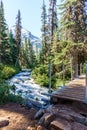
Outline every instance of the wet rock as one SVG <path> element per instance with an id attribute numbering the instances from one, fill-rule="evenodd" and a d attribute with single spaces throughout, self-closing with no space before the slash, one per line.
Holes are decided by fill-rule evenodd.
<path id="1" fill-rule="evenodd" d="M 50 129 L 53 130 L 71 130 L 71 126 L 68 122 L 61 119 L 56 119 L 58 120 L 53 120 L 55 121 L 51 122 Z"/>
<path id="2" fill-rule="evenodd" d="M 41 109 L 35 114 L 34 119 L 40 119 L 43 115 L 45 112 L 45 110 L 43 109 Z"/>
<path id="3" fill-rule="evenodd" d="M 48 127 L 50 124 L 55 118 L 55 116 L 54 115 L 49 113 L 45 113 L 41 119 L 39 120 L 38 124 L 43 126 Z"/>
<path id="4" fill-rule="evenodd" d="M 39 125 L 38 127 L 37 125 L 37 130 L 44 130 L 44 128 L 43 127 Z"/>
<path id="5" fill-rule="evenodd" d="M 62 118 L 68 121 L 74 121 L 74 119 L 69 115 L 65 113 L 61 112 L 57 114 L 57 118 L 58 117 Z"/>
<path id="6" fill-rule="evenodd" d="M 73 111 L 69 109 L 68 111 L 68 107 L 66 111 L 66 107 L 64 110 L 64 107 L 61 111 L 60 109 L 58 114 L 56 113 L 57 116 L 62 117 L 62 118 L 67 120 L 70 121 L 74 121 L 75 119 L 75 121 L 79 120 L 80 122 L 80 120 L 83 121 L 86 119 L 81 115 L 80 114 Z"/>
<path id="7" fill-rule="evenodd" d="M 72 128 L 72 130 L 87 130 L 87 127 L 79 123 L 75 122 L 71 124 Z"/>
<path id="8" fill-rule="evenodd" d="M 87 124 L 86 118 L 83 116 L 78 112 L 76 112 L 70 108 L 67 107 L 63 105 L 62 106 L 58 105 L 51 105 L 51 106 L 47 108 L 47 112 L 52 113 L 54 115 L 56 116 L 54 117 L 62 118 L 68 121 L 72 121 L 70 122 L 75 121 L 76 121 L 80 123 L 82 122 L 83 123 Z"/>
<path id="9" fill-rule="evenodd" d="M 39 126 L 32 127 L 30 126 L 26 129 L 28 130 L 44 130 L 44 128 L 43 127 L 39 125 Z"/>
<path id="10" fill-rule="evenodd" d="M 75 115 L 71 115 L 71 116 L 73 119 L 75 121 L 82 124 L 87 125 L 87 122 L 85 117 Z"/>
<path id="11" fill-rule="evenodd" d="M 87 118 L 85 118 L 85 121 L 84 123 L 87 127 Z"/>
<path id="12" fill-rule="evenodd" d="M 50 102 L 54 104 L 58 103 L 58 98 L 56 97 L 51 97 L 51 98 Z"/>
<path id="13" fill-rule="evenodd" d="M 54 113 L 52 114 L 57 115 L 55 114 L 59 112 L 59 107 L 58 107 L 54 105 L 50 105 L 47 109 L 48 114 L 49 113 Z"/>
<path id="14" fill-rule="evenodd" d="M 37 130 L 33 127 L 30 126 L 26 129 L 29 130 Z"/>
<path id="15" fill-rule="evenodd" d="M 8 124 L 9 126 L 9 120 L 0 120 L 0 128 L 3 127 L 7 126 Z"/>
<path id="16" fill-rule="evenodd" d="M 65 119 L 69 121 L 73 121 L 73 118 L 69 115 L 69 111 L 64 110 L 60 110 L 60 106 L 59 108 L 56 106 L 52 106 L 52 105 L 46 110 L 49 112 L 55 115 L 55 117 L 59 117 Z M 61 109 L 62 109 L 62 108 L 61 107 Z M 70 112 L 71 112 L 71 111 L 70 110 Z"/>

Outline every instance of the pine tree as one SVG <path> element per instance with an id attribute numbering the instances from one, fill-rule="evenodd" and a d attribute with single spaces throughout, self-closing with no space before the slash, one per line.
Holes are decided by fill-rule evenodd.
<path id="1" fill-rule="evenodd" d="M 10 49 L 10 53 L 13 66 L 14 65 L 15 65 L 17 57 L 17 46 L 16 41 L 13 35 L 11 30 L 10 29 L 9 36 L 9 41 Z"/>
<path id="2" fill-rule="evenodd" d="M 36 55 L 36 61 L 38 65 L 38 63 L 40 64 L 42 62 L 42 59 L 41 58 L 43 57 L 42 54 L 40 55 L 40 53 L 42 53 L 42 50 L 40 52 L 38 47 L 38 44 L 36 44 L 36 46 L 35 46 L 35 55 Z M 40 57 L 41 56 L 41 57 Z"/>
<path id="3" fill-rule="evenodd" d="M 54 0 L 50 0 L 49 2 L 50 2 L 49 10 L 48 21 L 48 27 L 49 39 L 48 46 L 49 44 L 48 53 L 49 51 L 49 56 L 51 56 L 51 51 L 53 44 L 53 39 L 54 35 L 56 32 L 58 27 L 58 23 L 56 22 L 58 22 L 57 15 L 56 2 L 58 1 Z"/>
<path id="4" fill-rule="evenodd" d="M 85 0 L 81 1 L 83 0 L 77 0 L 74 4 L 74 17 L 73 18 L 75 22 L 74 29 L 74 36 L 73 34 L 74 41 L 79 43 L 80 42 L 84 42 L 84 38 L 86 33 L 86 15 L 85 4 Z"/>
<path id="5" fill-rule="evenodd" d="M 47 53 L 47 35 L 48 31 L 47 26 L 47 17 L 46 8 L 45 1 L 43 0 L 42 13 L 41 17 L 42 19 L 41 18 L 42 24 L 42 29 L 41 27 L 42 35 L 42 53 L 41 58 L 42 56 L 41 60 L 42 59 L 41 61 L 44 63 L 46 61 Z"/>
<path id="6" fill-rule="evenodd" d="M 76 43 L 78 43 L 83 42 L 86 34 L 86 23 L 87 25 L 86 19 L 86 15 L 85 4 L 86 0 L 82 1 L 83 0 L 65 0 L 64 4 L 62 4 L 61 8 L 63 9 L 62 22 L 61 20 L 62 24 L 62 29 L 64 33 L 64 40 L 72 41 Z"/>
<path id="7" fill-rule="evenodd" d="M 62 25 L 61 27 L 63 31 L 61 32 L 63 32 L 63 36 L 64 40 L 66 40 L 71 41 L 76 43 L 76 44 L 73 49 L 74 49 L 74 52 L 71 59 L 72 59 L 73 69 L 74 73 L 73 77 L 76 77 L 77 76 L 76 72 L 78 67 L 80 70 L 79 65 L 77 68 L 77 64 L 78 66 L 82 61 L 80 59 L 81 54 L 80 54 L 78 49 L 78 45 L 80 42 L 84 43 L 86 35 L 86 23 L 87 25 L 86 19 L 86 15 L 85 4 L 86 0 L 82 1 L 83 0 L 65 0 L 64 3 L 65 4 L 62 4 L 63 13 L 62 18 Z M 84 60 L 84 57 L 83 58 Z M 79 73 L 79 70 L 78 71 Z"/>
<path id="8" fill-rule="evenodd" d="M 55 35 L 54 33 L 53 41 L 53 45 L 52 50 L 54 56 L 56 52 L 57 54 L 59 50 L 58 51 L 59 48 L 58 47 L 59 35 L 58 31 L 56 31 Z"/>
<path id="9" fill-rule="evenodd" d="M 8 31 L 6 23 L 4 16 L 4 10 L 3 3 L 1 0 L 0 5 L 0 62 L 5 63 L 9 63 L 10 57 L 10 49 L 8 41 Z"/>
<path id="10" fill-rule="evenodd" d="M 18 14 L 16 18 L 17 22 L 16 20 L 16 25 L 15 32 L 16 36 L 17 50 L 17 57 L 16 64 L 19 64 L 20 55 L 21 47 L 21 27 L 22 29 L 21 24 L 21 15 L 20 10 L 18 10 Z"/>
<path id="11" fill-rule="evenodd" d="M 26 66 L 26 67 L 30 68 L 34 67 L 35 61 L 36 63 L 35 55 L 32 45 L 29 39 L 25 38 L 25 40 L 24 45 L 22 50 L 23 52 L 22 57 L 23 55 L 23 60 Z"/>
<path id="12" fill-rule="evenodd" d="M 49 18 L 49 34 L 52 41 L 53 37 L 53 36 L 57 29 L 58 25 L 57 21 L 58 23 L 57 19 L 57 15 L 56 2 L 58 1 L 54 0 L 50 0 L 49 14 L 48 16 L 49 16 L 48 20 Z"/>

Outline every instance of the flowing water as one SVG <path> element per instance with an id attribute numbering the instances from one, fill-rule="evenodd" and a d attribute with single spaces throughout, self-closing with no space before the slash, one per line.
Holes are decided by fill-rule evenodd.
<path id="1" fill-rule="evenodd" d="M 50 100 L 50 95 L 47 88 L 43 87 L 40 87 L 37 83 L 36 85 L 31 77 L 31 72 L 29 70 L 26 70 L 22 71 L 14 76 L 9 80 L 10 85 L 14 85 L 16 89 L 16 94 L 20 94 L 20 92 L 23 98 L 23 100 L 24 98 L 26 103 L 27 101 L 27 105 L 32 106 L 34 106 L 44 108 L 49 104 Z"/>

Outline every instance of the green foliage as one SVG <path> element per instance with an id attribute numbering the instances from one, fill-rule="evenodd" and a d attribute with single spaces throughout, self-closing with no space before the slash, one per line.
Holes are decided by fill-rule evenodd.
<path id="1" fill-rule="evenodd" d="M 9 93 L 12 91 L 12 87 L 7 84 L 8 83 L 2 82 L 4 83 L 0 83 L 0 104 L 5 104 L 3 103 L 11 102 L 22 103 L 22 97 L 20 95 L 16 95 Z"/>
<path id="2" fill-rule="evenodd" d="M 7 100 L 7 98 L 10 92 L 9 89 L 10 91 L 10 86 L 9 86 L 5 83 L 1 83 L 0 86 L 0 103 L 5 103 Z"/>
<path id="3" fill-rule="evenodd" d="M 3 79 L 7 79 L 11 77 L 19 71 L 19 68 L 18 68 L 11 66 L 0 64 L 0 78 Z"/>
<path id="4" fill-rule="evenodd" d="M 35 66 L 36 60 L 35 53 L 33 49 L 32 45 L 29 39 L 25 38 L 25 41 L 23 46 L 21 50 L 21 61 L 20 61 L 23 67 L 28 68 L 33 68 Z"/>
<path id="5" fill-rule="evenodd" d="M 87 33 L 86 30 L 86 24 L 87 26 L 86 19 L 86 14 L 87 16 L 86 11 L 86 6 L 85 2 L 87 1 L 75 0 L 64 0 L 63 5 L 62 3 L 60 9 L 62 10 L 61 25 L 61 30 L 60 30 L 62 34 L 62 39 L 64 39 L 70 41 L 77 42 L 75 43 L 83 42 L 85 41 L 86 33 Z"/>
<path id="6" fill-rule="evenodd" d="M 47 17 L 46 8 L 45 1 L 43 0 L 42 11 L 41 17 L 42 25 L 41 29 L 42 33 L 42 48 L 41 55 L 41 59 L 40 59 L 43 64 L 46 62 L 47 58 L 48 49 L 47 48 L 47 42 L 48 38 L 47 33 L 48 35 L 47 21 Z"/>
<path id="7" fill-rule="evenodd" d="M 56 90 L 57 89 L 61 86 L 63 86 L 63 82 L 62 79 L 57 79 L 55 85 Z"/>
<path id="8" fill-rule="evenodd" d="M 5 102 L 11 102 L 18 103 L 22 104 L 23 100 L 20 94 L 19 95 L 9 94 L 7 98 L 7 101 Z"/>
<path id="9" fill-rule="evenodd" d="M 18 56 L 17 51 L 17 44 L 15 39 L 13 35 L 11 30 L 10 29 L 9 37 L 9 41 L 10 49 L 11 63 L 11 64 L 15 65 L 17 58 L 17 54 Z"/>
<path id="10" fill-rule="evenodd" d="M 32 77 L 36 80 L 34 81 L 42 86 L 48 86 L 48 70 L 47 65 L 41 65 L 37 67 L 35 67 L 35 68 L 32 72 Z"/>
<path id="11" fill-rule="evenodd" d="M 40 75 L 42 74 L 38 74 L 37 79 L 36 77 L 35 82 L 40 84 L 42 86 L 46 86 L 44 87 L 48 86 L 48 82 L 49 80 L 47 75 L 45 74 Z"/>
<path id="12" fill-rule="evenodd" d="M 19 71 L 19 68 L 14 68 L 16 67 L 6 65 L 0 64 L 0 104 L 3 104 L 9 102 L 17 102 L 21 103 L 22 101 L 22 99 L 20 95 L 15 95 L 14 92 L 13 86 L 8 85 L 5 81 L 5 80 L 9 78 Z M 13 94 L 11 94 L 12 91 Z"/>
<path id="13" fill-rule="evenodd" d="M 5 63 L 9 63 L 10 61 L 10 47 L 8 41 L 8 36 L 7 32 L 8 32 L 7 26 L 4 16 L 4 10 L 3 3 L 4 2 L 0 1 L 0 62 Z"/>
<path id="14" fill-rule="evenodd" d="M 16 49 L 17 54 L 16 52 L 17 55 L 15 56 L 17 56 L 15 65 L 18 66 L 19 66 L 20 62 L 19 63 L 20 59 L 21 47 L 21 27 L 22 29 L 21 22 L 21 14 L 19 9 L 18 12 L 16 19 L 16 23 L 15 32 L 15 36 L 17 48 L 16 47 L 17 51 Z"/>
<path id="15" fill-rule="evenodd" d="M 4 66 L 1 62 L 0 65 L 0 72 L 4 67 Z"/>
<path id="16" fill-rule="evenodd" d="M 32 72 L 32 76 L 37 84 L 41 84 L 39 85 L 47 87 L 49 86 L 49 81 L 48 70 L 48 66 L 46 65 L 40 65 L 40 66 L 35 68 Z M 58 84 L 58 75 L 54 74 L 52 74 L 51 79 L 51 80 L 52 89 L 56 89 L 54 88 L 59 87 L 57 86 Z"/>

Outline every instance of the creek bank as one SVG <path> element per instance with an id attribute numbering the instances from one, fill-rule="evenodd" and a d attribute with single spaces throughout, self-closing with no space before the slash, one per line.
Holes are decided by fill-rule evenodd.
<path id="1" fill-rule="evenodd" d="M 74 102 L 70 104 L 70 103 L 61 104 L 63 103 L 57 104 L 52 104 L 46 109 L 45 110 L 41 109 L 35 114 L 34 118 L 38 120 L 38 123 L 36 124 L 43 126 L 41 127 L 45 127 L 45 129 L 50 130 L 87 130 L 87 105 L 85 104 L 83 104 L 78 102 Z"/>
<path id="2" fill-rule="evenodd" d="M 23 71 L 25 72 L 21 72 L 10 79 L 10 84 L 16 86 L 16 91 L 17 95 L 21 90 L 22 98 L 23 96 L 26 100 L 29 106 L 31 105 L 41 108 L 35 115 L 34 117 L 34 121 L 35 119 L 37 123 L 36 125 L 38 126 L 30 126 L 26 128 L 29 130 L 41 130 L 39 129 L 48 130 L 82 130 L 87 130 L 87 105 L 83 104 L 81 104 L 78 102 L 72 102 L 74 103 L 67 102 L 63 104 L 64 103 L 52 104 L 50 106 L 50 97 L 47 88 L 42 88 L 38 85 L 34 83 L 33 79 L 31 77 L 31 72 L 27 71 Z"/>
<path id="3" fill-rule="evenodd" d="M 16 95 L 20 94 L 23 98 L 24 100 L 23 104 L 28 106 L 29 107 L 45 108 L 49 105 L 50 101 L 50 97 L 48 88 L 42 87 L 37 84 L 34 83 L 34 81 L 31 76 L 31 71 L 27 69 L 25 70 L 24 70 L 14 76 L 8 81 L 10 85 L 15 86 L 15 93 Z"/>

